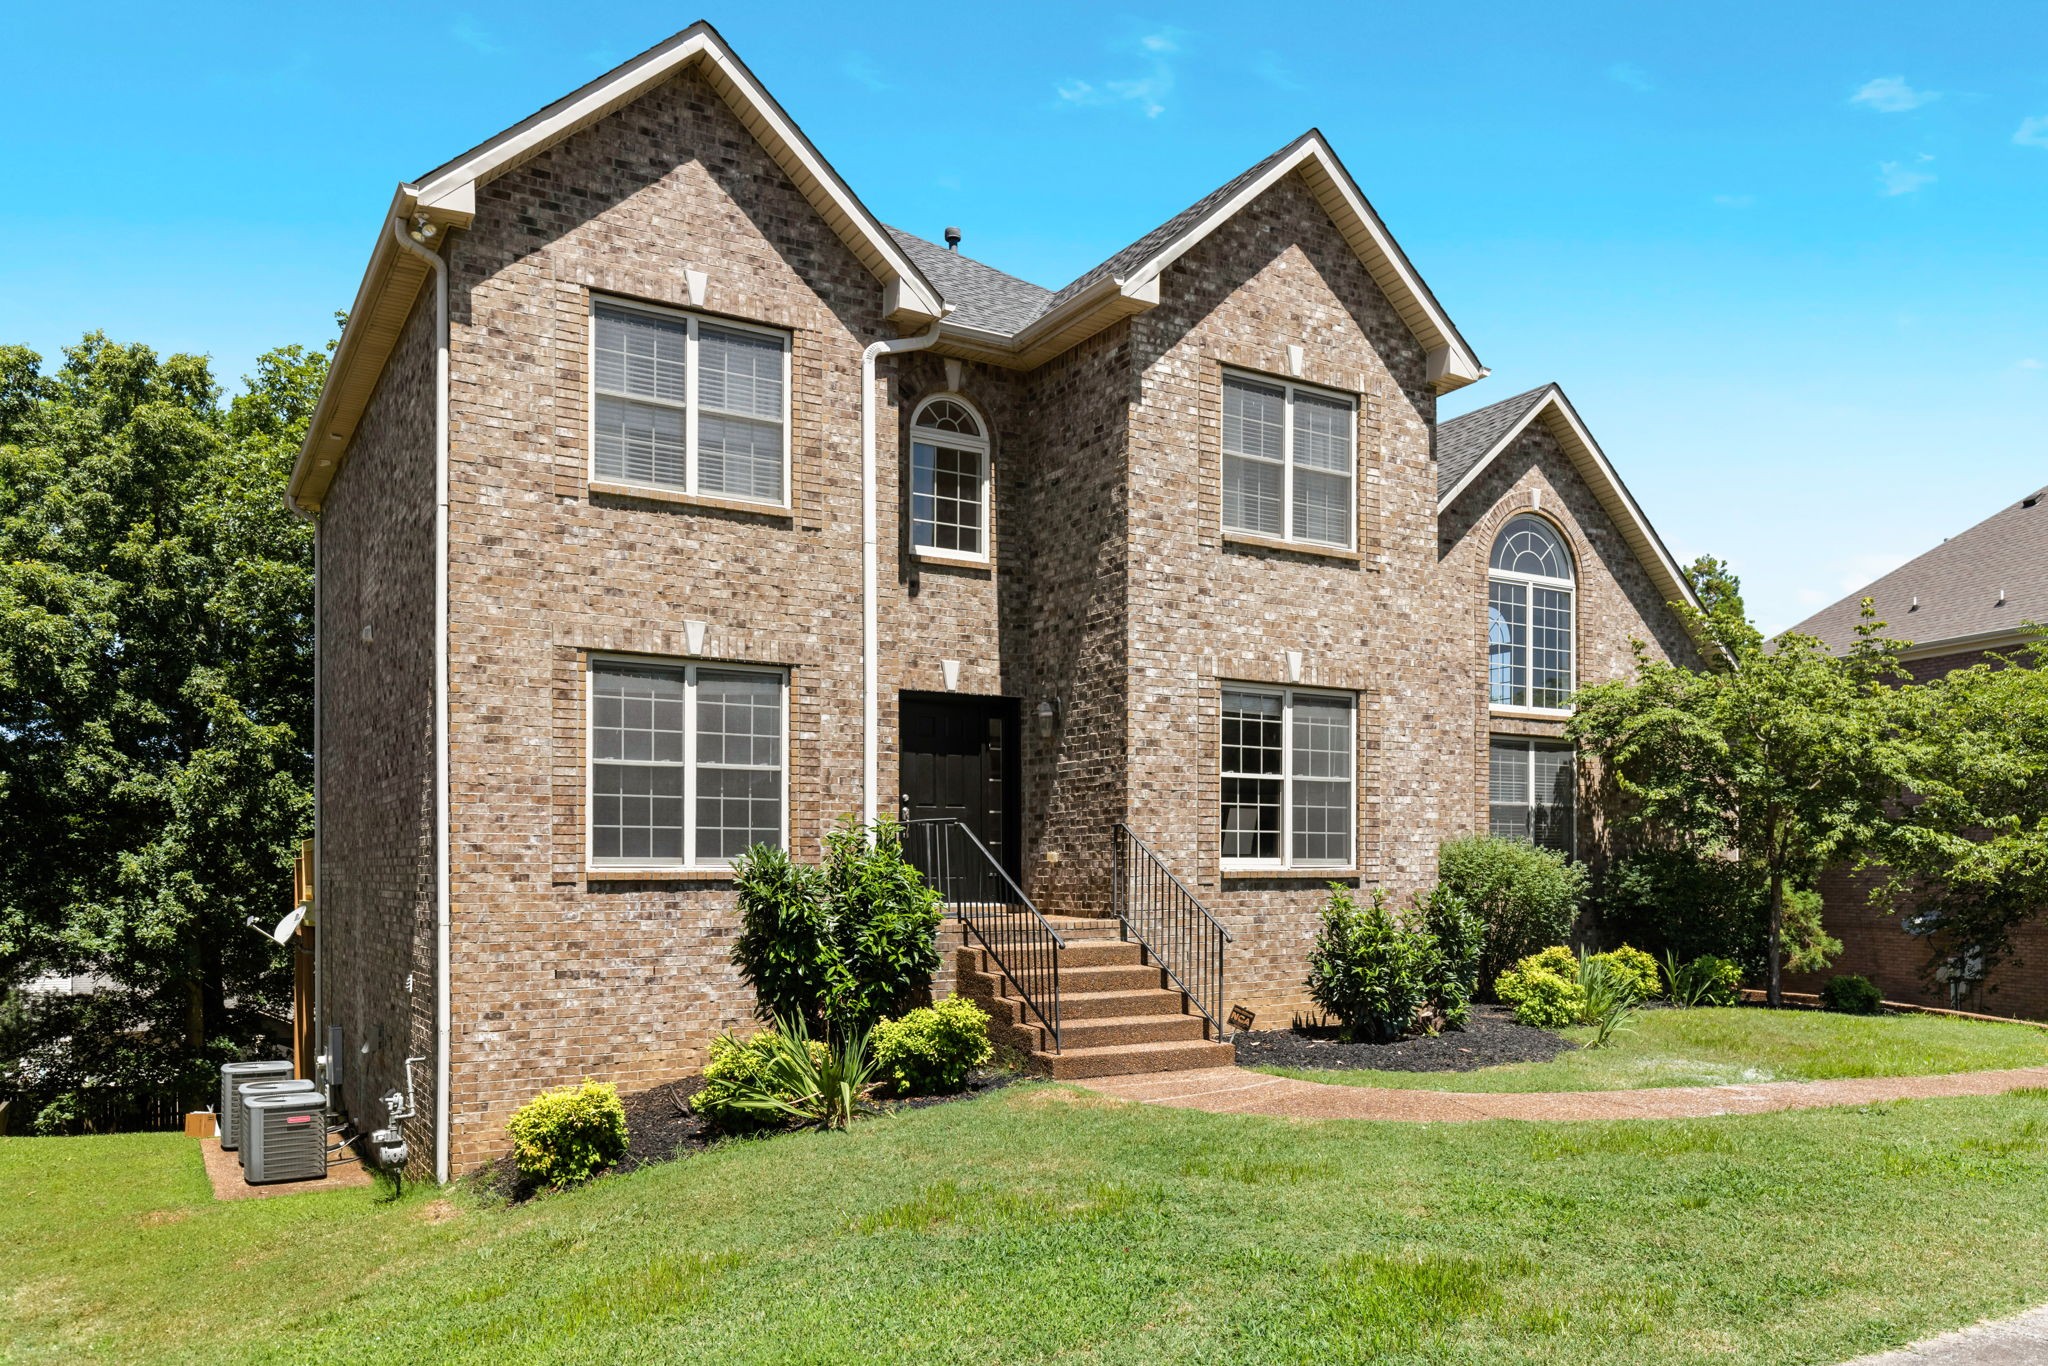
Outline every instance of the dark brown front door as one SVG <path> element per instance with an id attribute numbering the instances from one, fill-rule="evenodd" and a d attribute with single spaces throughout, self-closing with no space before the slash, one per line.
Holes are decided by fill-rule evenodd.
<path id="1" fill-rule="evenodd" d="M 1015 703 L 1009 699 L 905 693 L 901 699 L 901 790 L 899 812 L 903 820 L 956 819 L 966 824 L 1014 878 L 1019 844 L 1015 811 Z"/>

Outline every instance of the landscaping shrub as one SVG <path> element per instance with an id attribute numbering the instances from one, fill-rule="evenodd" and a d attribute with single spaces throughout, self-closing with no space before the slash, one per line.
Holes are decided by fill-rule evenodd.
<path id="1" fill-rule="evenodd" d="M 1748 973 L 1761 975 L 1767 962 L 1768 924 L 1767 885 L 1732 858 L 1679 849 L 1650 848 L 1634 851 L 1613 862 L 1602 877 L 1595 901 L 1601 933 L 1605 938 L 1639 945 L 1655 955 L 1674 954 L 1682 961 L 1707 956 L 1734 959 Z"/>
<path id="2" fill-rule="evenodd" d="M 1681 964 L 1675 955 L 1667 952 L 1665 970 L 1670 999 L 1674 1005 L 1689 1008 L 1734 1006 L 1738 1000 L 1741 970 L 1733 961 L 1712 955 L 1703 955 Z"/>
<path id="3" fill-rule="evenodd" d="M 735 1064 L 721 1082 L 717 1104 L 724 1128 L 734 1120 L 759 1124 L 782 1122 L 830 1130 L 847 1128 L 853 1120 L 873 1110 L 869 1100 L 876 1077 L 867 1031 L 849 1032 L 830 1042 L 812 1040 L 801 1018 L 790 1017 L 741 1046 L 746 1062 Z M 692 1101 L 709 1119 L 713 1112 L 702 1105 L 708 1084 Z"/>
<path id="4" fill-rule="evenodd" d="M 1586 997 L 1580 982 L 1579 962 L 1569 948 L 1554 946 L 1524 957 L 1497 978 L 1494 985 L 1497 997 L 1512 1008 L 1517 1022 L 1535 1027 L 1557 1029 L 1578 1023 L 1586 1007 Z"/>
<path id="5" fill-rule="evenodd" d="M 1430 1008 L 1441 1025 L 1459 1029 L 1469 1022 L 1471 1004 L 1477 993 L 1480 960 L 1485 936 L 1485 922 L 1456 891 L 1440 883 L 1421 903 L 1422 927 L 1432 940 L 1430 960 L 1425 982 Z"/>
<path id="6" fill-rule="evenodd" d="M 1322 924 L 1310 953 L 1307 992 L 1318 1007 L 1339 1019 L 1346 1041 L 1390 1042 L 1407 1034 L 1430 997 L 1430 980 L 1436 954 L 1435 940 L 1425 931 L 1404 926 L 1394 915 L 1383 892 L 1376 889 L 1362 905 L 1343 886 L 1333 883 Z"/>
<path id="7" fill-rule="evenodd" d="M 1520 841 L 1489 837 L 1473 837 L 1446 842 L 1439 849 L 1439 876 L 1442 884 L 1461 897 L 1486 925 L 1477 980 L 1491 984 L 1514 963 L 1546 946 L 1569 939 L 1588 883 L 1584 869 L 1561 854 Z"/>
<path id="8" fill-rule="evenodd" d="M 741 928 L 731 958 L 755 992 L 761 1017 L 801 1019 L 808 1031 L 865 1031 L 886 1013 L 913 1004 L 941 963 L 936 936 L 942 914 L 940 897 L 902 855 L 900 825 L 884 819 L 870 831 L 848 820 L 827 835 L 824 869 L 805 868 L 779 848 L 760 844 L 746 851 L 734 868 L 741 913 Z"/>
<path id="9" fill-rule="evenodd" d="M 972 1068 L 988 1062 L 992 1055 L 989 1033 L 989 1016 L 971 1001 L 951 994 L 931 1007 L 916 1009 L 896 1020 L 884 1020 L 872 1035 L 875 1067 L 899 1095 L 949 1094 L 962 1089 Z"/>
<path id="10" fill-rule="evenodd" d="M 777 1117 L 743 1105 L 743 1101 L 759 1098 L 781 1044 L 773 1029 L 757 1032 L 744 1041 L 728 1031 L 719 1035 L 711 1043 L 702 1086 L 691 1099 L 691 1108 L 718 1128 L 731 1132 L 741 1132 L 774 1122 Z M 808 1050 L 822 1056 L 825 1044 L 811 1040 Z"/>
<path id="11" fill-rule="evenodd" d="M 1657 962 L 1649 953 L 1623 944 L 1619 948 L 1591 956 L 1608 965 L 1634 988 L 1637 1000 L 1650 1000 L 1662 994 L 1661 976 Z"/>
<path id="12" fill-rule="evenodd" d="M 1608 1046 L 1615 1032 L 1627 1029 L 1643 998 L 1639 980 L 1626 960 L 1611 954 L 1582 954 L 1578 961 L 1578 982 L 1581 998 L 1579 1023 L 1592 1027 L 1596 1034 L 1584 1045 L 1590 1049 Z M 1652 960 L 1651 969 L 1653 983 L 1655 968 Z"/>
<path id="13" fill-rule="evenodd" d="M 1878 1014 L 1883 999 L 1879 988 L 1867 978 L 1855 973 L 1832 976 L 1823 986 L 1819 994 L 1823 1008 L 1833 1012 L 1858 1015 Z"/>
<path id="14" fill-rule="evenodd" d="M 583 1182 L 626 1154 L 629 1133 L 624 1108 L 615 1085 L 587 1080 L 580 1085 L 548 1089 L 514 1113 L 508 1124 L 519 1172 L 528 1179 L 556 1189 Z"/>

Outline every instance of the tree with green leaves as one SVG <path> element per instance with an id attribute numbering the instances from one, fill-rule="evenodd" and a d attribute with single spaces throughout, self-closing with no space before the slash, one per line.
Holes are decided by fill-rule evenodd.
<path id="1" fill-rule="evenodd" d="M 1899 691 L 1890 751 L 1894 771 L 1911 796 L 1903 802 L 1864 862 L 1881 867 L 1884 875 L 1875 893 L 1878 904 L 1894 911 L 1910 908 L 1921 917 L 1934 952 L 1925 970 L 1966 958 L 1979 976 L 2013 954 L 2013 930 L 2048 908 L 2048 636 L 2025 648 Z"/>
<path id="2" fill-rule="evenodd" d="M 1698 670 L 1652 658 L 1638 641 L 1634 679 L 1591 686 L 1578 694 L 1568 733 L 1585 754 L 1603 764 L 1621 795 L 1616 820 L 1640 839 L 1734 860 L 1742 875 L 1756 880 L 1768 910 L 1766 963 L 1769 1000 L 1777 1006 L 1786 958 L 1788 917 L 1796 930 L 1794 968 L 1823 966 L 1828 943 L 1820 930 L 1813 884 L 1824 866 L 1859 854 L 1882 828 L 1887 800 L 1898 790 L 1886 753 L 1899 649 L 1867 611 L 1854 647 L 1837 657 L 1816 637 L 1789 633 L 1767 642 L 1740 613 L 1739 583 L 1717 561 L 1711 562 L 1726 589 L 1707 611 L 1678 606 L 1714 666 Z"/>
<path id="3" fill-rule="evenodd" d="M 281 914 L 296 844 L 310 830 L 311 530 L 283 507 L 283 488 L 327 369 L 325 354 L 291 346 L 264 355 L 242 393 L 225 405 L 204 357 L 157 354 L 91 334 L 48 375 L 26 347 L 0 347 L 0 985 L 50 970 L 100 973 L 149 1001 L 151 1018 L 178 1021 L 187 1085 L 227 1023 L 230 998 L 279 1000 L 289 984 L 284 953 L 242 923 L 252 913 L 267 924 Z"/>

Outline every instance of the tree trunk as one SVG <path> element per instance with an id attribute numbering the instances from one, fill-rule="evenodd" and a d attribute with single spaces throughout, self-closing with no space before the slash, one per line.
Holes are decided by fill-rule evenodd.
<path id="1" fill-rule="evenodd" d="M 1783 912 L 1783 873 L 1774 869 L 1771 875 L 1769 919 L 1769 968 L 1767 998 L 1769 1006 L 1774 1009 L 1782 1006 L 1781 981 Z"/>

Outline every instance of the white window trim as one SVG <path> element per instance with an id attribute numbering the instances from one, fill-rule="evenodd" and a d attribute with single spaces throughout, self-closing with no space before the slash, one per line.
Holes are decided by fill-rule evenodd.
<path id="1" fill-rule="evenodd" d="M 1571 606 L 1571 651 L 1567 695 L 1576 694 L 1577 687 L 1579 619 L 1576 580 L 1547 577 L 1494 568 L 1489 563 L 1488 574 L 1489 595 L 1488 622 L 1490 638 L 1490 587 L 1495 583 L 1521 586 L 1524 592 L 1525 638 L 1522 648 L 1527 695 L 1534 696 L 1533 668 L 1529 662 L 1533 649 L 1533 588 L 1540 587 L 1569 594 Z M 1493 715 L 1553 719 L 1571 716 L 1572 707 L 1546 708 L 1523 704 L 1497 703 L 1492 700 L 1491 642 L 1489 637 L 1486 686 L 1490 711 Z M 1569 545 L 1562 533 L 1552 528 L 1562 550 L 1569 557 Z M 1489 562 L 1495 546 L 1489 545 Z"/>
<path id="2" fill-rule="evenodd" d="M 1488 737 L 1489 758 L 1488 833 L 1491 834 L 1491 807 L 1490 772 L 1491 750 L 1496 743 L 1509 742 L 1521 750 L 1525 760 L 1527 788 L 1531 796 L 1527 807 L 1533 822 L 1536 788 L 1535 754 L 1539 748 L 1562 749 L 1570 753 L 1573 781 L 1572 822 L 1568 857 L 1574 860 L 1578 858 L 1580 794 L 1578 785 L 1577 748 L 1568 741 L 1541 736 L 1526 736 L 1506 734 L 1493 734 Z"/>
<path id="3" fill-rule="evenodd" d="M 1358 400 L 1357 395 L 1234 367 L 1223 368 L 1224 381 L 1234 378 L 1285 391 L 1283 429 L 1281 523 L 1280 535 L 1223 524 L 1221 529 L 1226 536 L 1247 537 L 1327 550 L 1355 551 L 1357 542 L 1359 467 Z M 1350 441 L 1351 465 L 1345 524 L 1347 538 L 1341 543 L 1298 537 L 1293 534 L 1294 448 L 1294 402 L 1297 392 L 1346 405 L 1351 413 Z M 1263 459 L 1222 449 L 1219 428 L 1219 476 L 1222 472 L 1222 460 L 1232 458 L 1258 461 Z"/>
<path id="4" fill-rule="evenodd" d="M 648 490 L 662 496 L 740 503 L 784 511 L 792 508 L 792 335 L 787 329 L 591 292 L 589 296 L 586 332 L 586 409 L 586 476 L 591 483 Z M 683 403 L 640 396 L 616 395 L 629 401 L 683 409 L 685 420 L 685 488 L 679 489 L 666 485 L 599 475 L 596 468 L 597 378 L 597 316 L 601 307 L 633 312 L 686 324 L 685 380 L 688 397 Z M 700 373 L 698 348 L 700 322 L 719 328 L 772 338 L 780 342 L 783 360 L 782 459 L 782 498 L 777 502 L 721 492 L 702 492 L 699 487 L 698 418 L 701 406 L 697 398 Z"/>
<path id="5" fill-rule="evenodd" d="M 700 860 L 695 856 L 698 830 L 696 809 L 697 761 L 696 674 L 701 667 L 720 672 L 752 673 L 776 677 L 782 688 L 781 727 L 780 824 L 777 841 L 784 850 L 789 849 L 790 737 L 791 682 L 788 668 L 712 660 L 655 658 L 594 652 L 587 659 L 584 671 L 584 861 L 586 872 L 643 871 L 663 873 L 730 870 L 732 860 Z M 679 673 L 685 676 L 683 773 L 684 853 L 680 861 L 601 859 L 595 855 L 595 772 L 599 763 L 594 754 L 595 674 L 604 665 Z"/>
<path id="6" fill-rule="evenodd" d="M 1337 690 L 1291 687 L 1223 681 L 1219 688 L 1218 772 L 1214 793 L 1217 804 L 1215 827 L 1221 837 L 1222 780 L 1227 776 L 1272 776 L 1268 775 L 1231 775 L 1222 768 L 1221 699 L 1226 692 L 1251 693 L 1282 698 L 1282 771 L 1280 857 L 1274 860 L 1221 857 L 1221 869 L 1232 872 L 1248 870 L 1288 871 L 1302 869 L 1344 874 L 1355 870 L 1357 861 L 1359 714 L 1356 694 Z M 1351 775 L 1348 780 L 1350 817 L 1346 825 L 1346 854 L 1340 862 L 1294 861 L 1292 854 L 1293 814 L 1293 752 L 1294 700 L 1297 696 L 1341 700 L 1351 711 Z"/>
<path id="7" fill-rule="evenodd" d="M 957 392 L 946 391 L 927 396 L 914 409 L 909 430 L 909 471 L 912 476 L 904 488 L 904 515 L 909 535 L 911 553 L 919 558 L 941 562 L 991 563 L 993 534 L 992 515 L 992 440 L 987 419 L 977 406 Z M 920 444 L 920 430 L 930 433 L 921 443 L 974 453 L 979 457 L 980 531 L 981 550 L 977 553 L 917 545 L 914 506 L 915 445 Z M 972 439 L 955 433 L 919 427 L 918 421 L 929 407 L 941 400 L 958 404 L 972 416 L 984 434 Z"/>

